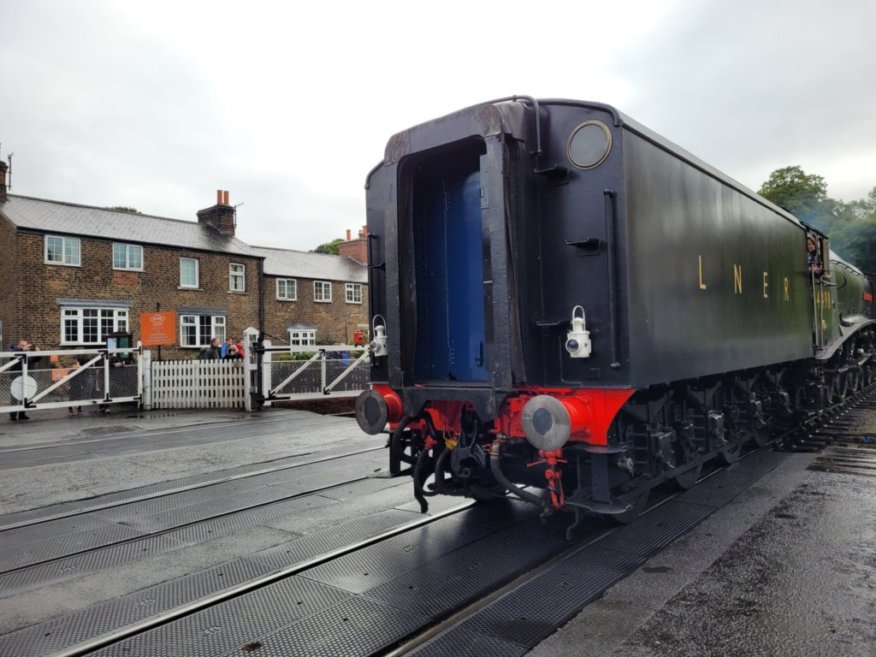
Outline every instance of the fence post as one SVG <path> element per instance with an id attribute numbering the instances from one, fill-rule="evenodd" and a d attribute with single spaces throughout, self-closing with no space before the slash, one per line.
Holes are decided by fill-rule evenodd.
<path id="1" fill-rule="evenodd" d="M 152 410 L 152 359 L 150 350 L 144 350 L 139 361 L 139 369 L 141 376 L 141 403 L 144 410 Z"/>
<path id="2" fill-rule="evenodd" d="M 244 368 L 244 407 L 247 412 L 253 412 L 253 402 L 252 398 L 253 388 L 253 378 L 257 368 L 257 358 L 254 349 L 255 342 L 257 341 L 259 331 L 251 326 L 244 330 L 245 357 L 243 362 Z"/>
<path id="3" fill-rule="evenodd" d="M 262 376 L 259 385 L 261 386 L 260 393 L 261 397 L 267 397 L 271 390 L 271 370 L 272 356 L 271 352 L 267 350 L 273 343 L 268 339 L 263 339 L 263 345 L 266 349 L 262 355 Z M 270 401 L 266 398 L 263 406 L 270 406 Z"/>
<path id="4" fill-rule="evenodd" d="M 320 349 L 321 378 L 320 381 L 320 392 L 325 394 L 325 390 L 327 383 L 327 353 L 325 349 Z"/>

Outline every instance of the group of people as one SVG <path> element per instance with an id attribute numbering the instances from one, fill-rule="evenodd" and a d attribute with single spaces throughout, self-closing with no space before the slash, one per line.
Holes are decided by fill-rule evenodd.
<path id="1" fill-rule="evenodd" d="M 232 338 L 226 338 L 224 342 L 220 342 L 219 338 L 215 337 L 211 339 L 211 343 L 209 347 L 202 349 L 199 355 L 199 359 L 204 360 L 234 360 L 243 358 L 244 354 L 244 347 L 242 341 L 234 342 Z"/>

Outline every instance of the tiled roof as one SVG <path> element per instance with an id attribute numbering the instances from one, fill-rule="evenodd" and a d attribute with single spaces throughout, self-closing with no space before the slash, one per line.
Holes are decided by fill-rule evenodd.
<path id="1" fill-rule="evenodd" d="M 278 276 L 285 276 L 321 280 L 367 283 L 367 266 L 360 263 L 352 258 L 325 254 L 261 247 L 250 247 L 254 253 L 265 257 L 264 266 L 265 275 Z"/>
<path id="2" fill-rule="evenodd" d="M 236 238 L 223 235 L 211 227 L 196 222 L 123 212 L 94 207 L 14 195 L 9 195 L 7 200 L 0 204 L 0 212 L 19 228 L 51 233 L 57 233 L 145 244 L 163 245 L 205 251 L 257 256 L 253 248 Z"/>

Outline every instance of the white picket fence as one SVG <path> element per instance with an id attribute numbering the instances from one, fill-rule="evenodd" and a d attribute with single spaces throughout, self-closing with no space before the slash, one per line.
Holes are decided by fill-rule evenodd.
<path id="1" fill-rule="evenodd" d="M 243 408 L 245 400 L 245 370 L 242 361 L 200 360 L 188 361 L 153 361 L 148 369 L 150 380 L 146 386 L 145 407 L 153 409 L 214 408 Z"/>

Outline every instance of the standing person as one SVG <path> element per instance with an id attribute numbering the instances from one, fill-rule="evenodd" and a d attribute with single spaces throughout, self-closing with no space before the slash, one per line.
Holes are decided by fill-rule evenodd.
<path id="1" fill-rule="evenodd" d="M 210 346 L 201 350 L 199 354 L 198 358 L 202 360 L 215 360 L 221 358 L 221 347 L 219 339 L 215 337 L 212 337 Z"/>
<path id="2" fill-rule="evenodd" d="M 244 346 L 242 340 L 238 340 L 235 345 L 238 354 L 240 358 L 244 358 Z"/>
<path id="3" fill-rule="evenodd" d="M 229 355 L 229 350 L 232 345 L 233 347 L 233 340 L 229 337 L 221 344 L 220 357 L 222 359 L 226 359 Z"/>
<path id="4" fill-rule="evenodd" d="M 12 366 L 9 370 L 11 372 L 22 372 L 21 388 L 22 394 L 25 387 L 25 381 L 23 378 L 23 364 L 26 359 L 29 372 L 32 369 L 40 362 L 41 357 L 33 357 L 19 358 L 17 363 Z M 28 343 L 27 340 L 21 339 L 17 345 L 12 347 L 11 351 L 21 352 L 36 351 L 36 347 Z M 29 418 L 24 411 L 19 411 L 9 413 L 11 421 L 28 420 Z M 15 397 L 14 392 L 11 395 L 13 403 L 20 403 L 23 401 Z"/>

